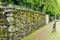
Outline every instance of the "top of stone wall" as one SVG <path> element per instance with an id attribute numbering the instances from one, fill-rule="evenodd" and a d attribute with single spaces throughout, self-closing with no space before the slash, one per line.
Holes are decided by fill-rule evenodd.
<path id="1" fill-rule="evenodd" d="M 6 5 L 8 4 L 0 4 L 0 9 L 6 10 L 4 9 L 11 11 L 16 10 L 22 10 L 34 12 L 39 13 L 45 15 L 47 15 L 45 13 L 32 10 L 33 9 L 26 8 L 22 6 L 10 4 Z M 10 9 L 11 10 L 9 10 L 9 9 Z"/>

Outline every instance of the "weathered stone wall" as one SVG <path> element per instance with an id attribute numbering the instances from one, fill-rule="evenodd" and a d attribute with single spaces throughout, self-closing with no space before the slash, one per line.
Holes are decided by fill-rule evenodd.
<path id="1" fill-rule="evenodd" d="M 46 24 L 46 15 L 39 12 L 35 12 L 24 10 L 16 10 L 18 11 L 5 12 L 3 15 L 3 11 L 1 15 L 0 13 L 0 37 L 4 37 L 14 39 L 12 38 L 16 38 L 16 40 L 21 38 L 22 37 L 23 37 L 38 29 L 42 27 Z"/>

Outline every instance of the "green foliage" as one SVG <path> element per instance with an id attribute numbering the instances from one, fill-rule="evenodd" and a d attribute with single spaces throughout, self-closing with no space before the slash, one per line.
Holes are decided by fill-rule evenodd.
<path id="1" fill-rule="evenodd" d="M 30 8 L 36 11 L 43 12 L 50 15 L 54 15 L 54 7 L 55 5 L 53 4 L 58 2 L 55 0 L 16 0 L 12 2 L 14 2 L 14 4 L 15 4 L 29 8 Z"/>
<path id="2" fill-rule="evenodd" d="M 6 0 L 1 0 L 2 2 L 6 2 L 10 4 L 14 4 L 22 6 L 29 8 L 30 8 L 36 11 L 43 12 L 50 15 L 54 15 L 54 8 L 56 3 L 57 5 L 57 1 L 55 0 L 8 0 L 4 1 Z M 55 3 L 55 4 L 54 5 L 54 3 Z"/>
<path id="3" fill-rule="evenodd" d="M 60 18 L 60 13 L 59 15 L 58 13 L 56 18 L 59 20 Z"/>

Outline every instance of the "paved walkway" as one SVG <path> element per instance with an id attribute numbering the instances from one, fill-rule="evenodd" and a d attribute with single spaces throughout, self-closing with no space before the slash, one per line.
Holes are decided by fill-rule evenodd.
<path id="1" fill-rule="evenodd" d="M 39 32 L 32 40 L 60 40 L 60 22 L 57 22 L 56 25 L 56 32 L 53 32 L 52 34 L 52 24 L 54 23 L 52 23 L 47 26 L 50 26 L 46 28 Z"/>

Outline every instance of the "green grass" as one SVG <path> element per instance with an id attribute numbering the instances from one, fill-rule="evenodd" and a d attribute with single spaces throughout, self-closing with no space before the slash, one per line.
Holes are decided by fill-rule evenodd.
<path id="1" fill-rule="evenodd" d="M 32 38 L 33 38 L 41 31 L 45 28 L 49 26 L 50 25 L 45 25 L 45 26 L 35 31 L 29 35 L 21 39 L 22 40 L 32 40 Z"/>

